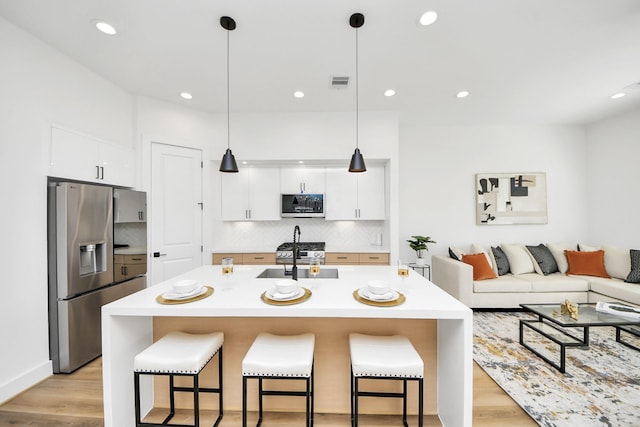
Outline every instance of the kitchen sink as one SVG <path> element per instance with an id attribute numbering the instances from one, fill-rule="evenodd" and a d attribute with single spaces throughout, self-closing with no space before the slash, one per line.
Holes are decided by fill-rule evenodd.
<path id="1" fill-rule="evenodd" d="M 284 268 L 267 268 L 256 277 L 259 278 L 291 278 L 291 267 L 287 267 L 287 274 L 285 274 Z M 332 268 L 321 268 L 320 273 L 316 275 L 317 278 L 330 279 L 338 279 L 338 269 Z M 298 278 L 310 278 L 314 277 L 309 273 L 309 268 L 298 268 Z"/>

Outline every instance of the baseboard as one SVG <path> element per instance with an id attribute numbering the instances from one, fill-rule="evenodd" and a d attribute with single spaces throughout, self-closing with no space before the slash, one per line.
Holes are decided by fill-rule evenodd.
<path id="1" fill-rule="evenodd" d="M 52 375 L 53 371 L 51 361 L 50 360 L 12 379 L 6 383 L 0 385 L 0 405 L 11 399 L 17 395 Z"/>

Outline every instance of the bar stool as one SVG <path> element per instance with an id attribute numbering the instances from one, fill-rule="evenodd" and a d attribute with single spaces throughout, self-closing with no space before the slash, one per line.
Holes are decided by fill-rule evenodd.
<path id="1" fill-rule="evenodd" d="M 193 427 L 199 427 L 199 392 L 217 393 L 219 400 L 219 414 L 213 426 L 216 427 L 220 422 L 223 416 L 223 395 L 222 391 L 223 373 L 223 348 L 224 334 L 220 332 L 198 335 L 181 332 L 171 332 L 134 357 L 135 414 L 137 427 L 158 426 L 166 426 L 168 422 L 175 414 L 175 392 L 193 392 L 194 422 Z M 140 409 L 140 375 L 162 375 L 169 376 L 170 412 L 162 423 L 141 422 Z M 199 375 L 202 370 L 217 353 L 218 357 L 218 388 L 204 388 L 199 386 Z M 174 376 L 189 376 L 193 378 L 193 387 L 180 387 L 174 386 Z"/>
<path id="2" fill-rule="evenodd" d="M 243 427 L 247 427 L 247 381 L 252 378 L 258 379 L 259 399 L 259 414 L 257 426 L 261 425 L 263 414 L 263 396 L 269 395 L 278 396 L 306 396 L 306 425 L 309 427 L 313 426 L 313 413 L 314 409 L 313 396 L 314 385 L 313 378 L 313 367 L 315 336 L 310 333 L 293 336 L 280 336 L 267 333 L 259 333 L 242 362 L 243 382 L 243 403 L 242 422 Z M 306 384 L 306 391 L 263 390 L 263 379 L 281 379 L 304 380 Z"/>
<path id="3" fill-rule="evenodd" d="M 352 427 L 358 427 L 358 397 L 363 396 L 403 398 L 403 425 L 408 427 L 407 418 L 407 381 L 417 381 L 419 393 L 418 402 L 418 426 L 423 427 L 423 387 L 424 365 L 422 360 L 408 338 L 399 335 L 389 336 L 373 336 L 354 333 L 349 335 L 351 363 L 351 409 Z M 359 379 L 403 380 L 403 393 L 360 391 L 358 383 Z"/>

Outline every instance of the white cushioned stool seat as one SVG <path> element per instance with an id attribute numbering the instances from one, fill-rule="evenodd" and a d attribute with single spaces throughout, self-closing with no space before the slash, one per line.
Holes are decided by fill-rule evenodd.
<path id="1" fill-rule="evenodd" d="M 282 336 L 265 333 L 260 333 L 256 338 L 242 361 L 243 383 L 243 400 L 242 423 L 243 427 L 247 427 L 247 379 L 258 379 L 258 385 L 259 405 L 257 427 L 261 425 L 263 414 L 263 396 L 301 396 L 306 397 L 306 426 L 313 427 L 313 414 L 314 410 L 313 395 L 314 379 L 313 375 L 315 336 L 310 333 L 292 336 Z M 263 385 L 263 379 L 273 379 L 304 380 L 306 387 L 305 391 L 273 390 L 264 390 Z"/>
<path id="2" fill-rule="evenodd" d="M 407 382 L 412 381 L 418 382 L 418 426 L 423 427 L 423 387 L 424 365 L 423 360 L 413 346 L 408 338 L 399 335 L 387 336 L 375 336 L 356 333 L 351 333 L 349 337 L 351 364 L 351 418 L 353 427 L 358 427 L 358 409 L 360 397 L 371 397 L 402 398 L 403 406 L 403 412 L 402 419 L 404 426 L 408 426 L 407 419 Z M 399 380 L 403 382 L 402 392 L 363 391 L 359 389 L 359 379 L 372 380 Z"/>
<path id="3" fill-rule="evenodd" d="M 267 333 L 260 333 L 255 340 L 242 362 L 243 375 L 254 376 L 281 376 L 310 377 L 312 369 L 315 337 L 312 333 L 294 336 L 279 336 Z"/>
<path id="4" fill-rule="evenodd" d="M 137 427 L 143 427 L 173 425 L 177 424 L 168 424 L 175 414 L 175 392 L 187 392 L 193 394 L 193 401 L 194 421 L 191 427 L 200 427 L 200 421 L 199 411 L 200 405 L 199 393 L 211 393 L 218 394 L 218 416 L 214 422 L 213 427 L 218 426 L 223 417 L 223 352 L 224 334 L 220 332 L 205 334 L 192 334 L 176 331 L 167 334 L 137 355 L 134 359 L 134 377 L 135 421 Z M 148 422 L 142 420 L 140 398 L 140 376 L 169 376 L 169 412 L 163 422 Z M 200 387 L 199 376 L 204 367 L 218 354 L 218 382 L 217 387 Z M 191 377 L 193 382 L 192 386 L 177 386 L 174 381 L 175 376 Z M 178 425 L 183 427 L 187 424 Z"/>
<path id="5" fill-rule="evenodd" d="M 223 345 L 225 335 L 221 332 L 194 335 L 182 332 L 171 332 L 166 335 L 136 356 L 134 360 L 134 372 L 143 372 L 174 373 L 195 374 L 199 372 Z"/>
<path id="6" fill-rule="evenodd" d="M 371 336 L 354 333 L 349 335 L 350 341 L 351 362 L 354 376 L 404 377 L 422 378 L 424 371 L 423 361 L 407 337 L 397 335 L 391 336 Z"/>

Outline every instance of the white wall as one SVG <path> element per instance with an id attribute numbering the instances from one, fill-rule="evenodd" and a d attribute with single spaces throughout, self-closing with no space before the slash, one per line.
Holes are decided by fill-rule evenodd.
<path id="1" fill-rule="evenodd" d="M 588 171 L 587 182 L 588 188 L 587 203 L 589 222 L 588 243 L 595 245 L 610 244 L 628 248 L 640 248 L 640 224 L 638 217 L 640 210 L 640 197 L 638 197 L 638 185 L 640 178 L 640 109 L 625 114 L 597 122 L 587 127 Z"/>
<path id="2" fill-rule="evenodd" d="M 470 243 L 477 243 L 485 246 L 511 242 L 529 244 L 563 241 L 573 242 L 582 241 L 587 233 L 587 182 L 586 148 L 583 128 L 570 126 L 545 127 L 491 126 L 444 126 L 438 127 L 422 126 L 414 123 L 401 123 L 400 170 L 400 227 L 401 255 L 409 260 L 416 257 L 405 240 L 416 234 L 431 236 L 438 244 L 431 246 L 430 254 L 445 254 L 449 245 L 460 246 L 467 250 Z M 502 173 L 519 172 L 547 172 L 548 225 L 475 225 L 475 173 Z"/>
<path id="3" fill-rule="evenodd" d="M 226 222 L 221 220 L 220 199 L 221 184 L 219 162 L 227 146 L 227 129 L 226 114 L 210 114 L 166 102 L 140 97 L 137 102 L 137 130 L 143 155 L 142 188 L 149 190 L 150 144 L 156 142 L 202 149 L 205 161 L 203 193 L 204 199 L 203 230 L 205 251 L 202 262 L 210 262 L 210 251 L 263 249 L 275 251 L 277 245 L 289 239 L 293 229 L 292 220 L 248 223 Z M 345 169 L 355 146 L 355 125 L 353 113 L 280 113 L 254 114 L 238 113 L 231 116 L 231 148 L 242 169 L 241 160 L 282 161 L 303 159 L 312 160 L 344 159 Z M 366 159 L 391 159 L 391 199 L 397 198 L 397 171 L 398 133 L 398 121 L 395 113 L 361 113 L 360 124 L 360 147 Z M 385 246 L 397 252 L 397 239 L 389 239 L 390 235 L 397 236 L 397 216 L 391 215 L 391 219 L 384 224 L 379 221 L 346 222 L 341 224 L 315 220 L 300 221 L 307 240 L 324 240 L 330 243 L 342 237 L 340 244 L 368 246 L 376 233 L 385 233 Z M 338 230 L 348 229 L 353 239 L 345 239 Z"/>
<path id="4" fill-rule="evenodd" d="M 82 67 L 0 17 L 0 94 L 0 180 L 2 184 L 0 217 L 1 237 L 0 252 L 3 296 L 0 301 L 0 403 L 52 373 L 48 352 L 46 194 L 48 159 L 48 123 L 57 123 L 109 141 L 130 145 L 133 128 L 133 99 L 129 94 Z"/>

